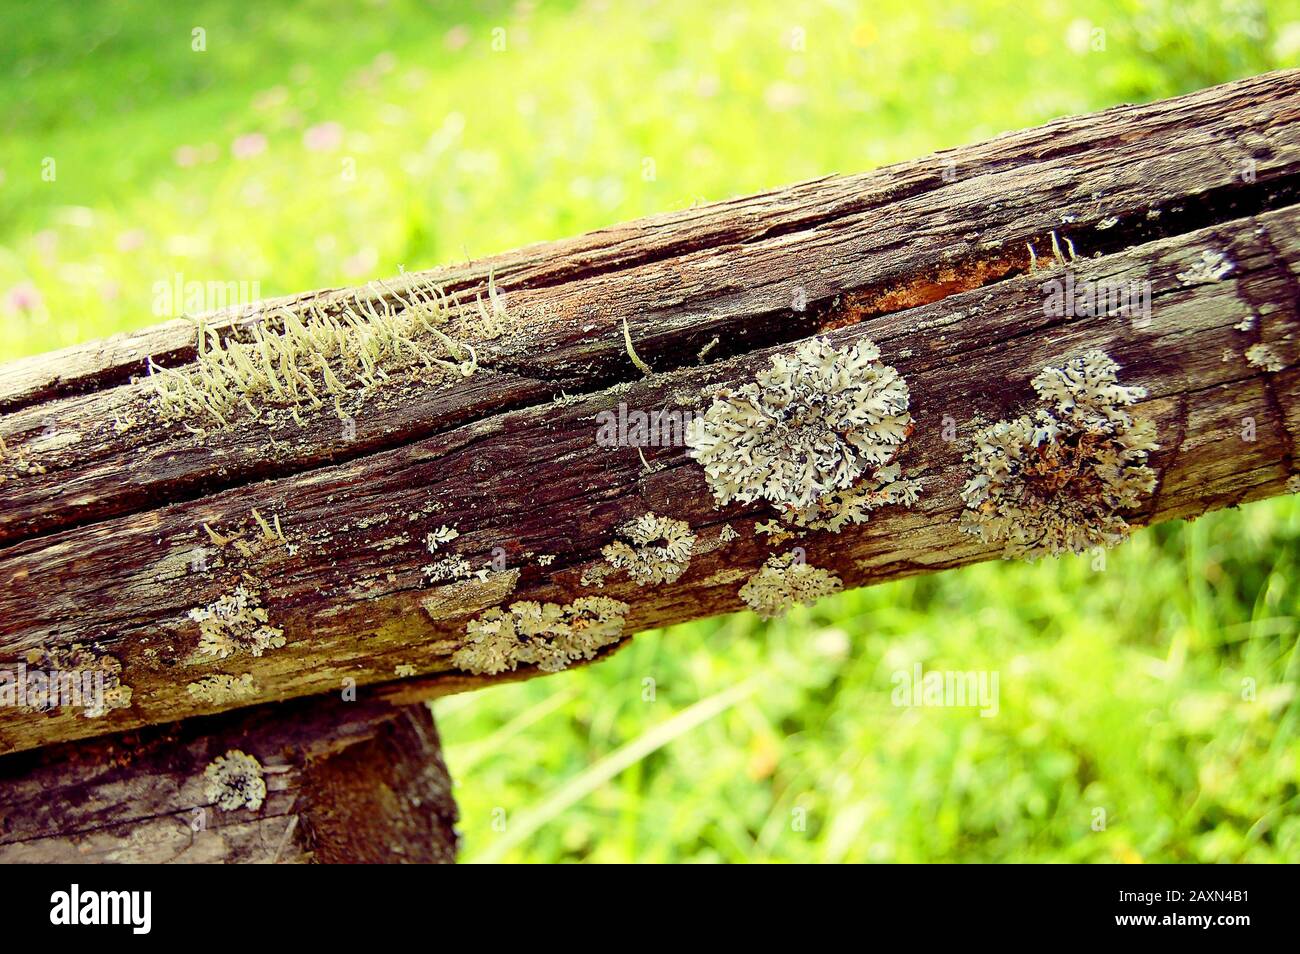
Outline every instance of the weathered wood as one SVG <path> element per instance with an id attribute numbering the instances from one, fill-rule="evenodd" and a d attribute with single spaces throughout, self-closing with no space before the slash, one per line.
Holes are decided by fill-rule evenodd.
<path id="1" fill-rule="evenodd" d="M 0 430 L 12 452 L 44 467 L 0 484 L 0 659 L 81 643 L 119 660 L 131 703 L 92 720 L 75 713 L 0 712 L 0 748 L 19 749 L 277 698 L 336 690 L 348 677 L 389 699 L 409 700 L 499 680 L 457 671 L 451 661 L 470 618 L 506 602 L 602 595 L 628 602 L 627 633 L 738 608 L 737 588 L 778 546 L 752 529 L 772 515 L 763 505 L 715 508 L 701 471 L 682 447 L 615 448 L 597 447 L 595 415 L 617 407 L 702 409 L 715 389 L 745 383 L 793 342 L 821 332 L 837 345 L 872 339 L 909 383 L 916 429 L 899 462 L 924 485 L 916 508 L 884 508 L 865 525 L 800 539 L 811 560 L 853 586 L 995 558 L 999 551 L 958 531 L 965 455 L 977 423 L 1017 415 L 1035 398 L 1028 382 L 1041 369 L 1099 347 L 1123 366 L 1123 383 L 1149 388 L 1139 412 L 1158 426 L 1157 489 L 1130 523 L 1182 518 L 1282 492 L 1294 470 L 1297 376 L 1296 272 L 1300 264 L 1300 74 L 1291 71 L 1242 81 L 1170 101 L 1066 120 L 909 164 L 662 216 L 432 274 L 453 292 L 480 289 L 489 269 L 506 293 L 512 328 L 499 339 L 480 339 L 470 311 L 456 331 L 477 347 L 481 370 L 458 387 L 401 375 L 364 399 L 350 440 L 329 408 L 277 429 L 250 422 L 200 437 L 153 417 L 136 375 L 146 354 L 176 362 L 193 358 L 192 325 L 174 323 L 0 371 Z M 582 583 L 621 524 L 648 511 L 688 521 L 700 539 L 688 572 L 674 585 L 642 588 L 617 575 L 598 589 Z M 1151 321 L 1043 314 L 1052 232 L 1077 248 L 1076 278 L 1151 281 Z M 249 580 L 287 643 L 258 657 L 200 658 L 190 611 L 210 603 Z M 253 509 L 278 516 L 293 548 L 265 545 L 249 556 L 213 545 L 203 528 L 249 528 Z M 186 688 L 213 673 L 250 674 L 255 692 L 215 702 Z M 423 569 L 446 554 L 461 555 L 487 578 L 435 585 Z M 1191 284 L 1181 278 L 1209 250 L 1233 264 L 1222 280 Z M 1246 347 L 1267 343 L 1284 367 L 1268 372 L 1245 361 Z M 623 320 L 655 373 L 643 378 L 623 349 Z M 445 524 L 461 535 L 431 556 L 424 534 Z M 1255 440 L 1241 440 L 1243 418 L 1252 419 Z M 957 439 L 944 440 L 944 417 L 953 419 Z"/>
<path id="2" fill-rule="evenodd" d="M 7 756 L 0 760 L 0 863 L 403 863 L 455 861 L 456 810 L 429 707 L 345 702 L 335 695 L 253 707 L 236 712 Z M 220 808 L 205 791 L 205 770 L 232 749 L 259 760 L 267 795 L 259 807 Z"/>

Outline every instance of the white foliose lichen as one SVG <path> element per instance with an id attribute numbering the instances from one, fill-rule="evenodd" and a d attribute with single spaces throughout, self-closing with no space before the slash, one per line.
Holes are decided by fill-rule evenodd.
<path id="1" fill-rule="evenodd" d="M 1181 283 L 1185 285 L 1211 283 L 1220 281 L 1234 270 L 1235 264 L 1223 253 L 1216 250 L 1203 250 L 1198 258 L 1187 271 L 1177 273 L 1177 277 Z"/>
<path id="2" fill-rule="evenodd" d="M 801 552 L 797 548 L 784 554 L 770 556 L 762 567 L 740 588 L 739 597 L 762 619 L 770 619 L 782 616 L 795 605 L 811 605 L 823 597 L 842 591 L 842 580 L 835 573 L 810 565 L 804 560 Z"/>
<path id="3" fill-rule="evenodd" d="M 261 807 L 267 792 L 261 765 L 257 759 L 239 750 L 232 749 L 209 764 L 205 771 L 205 797 L 224 810 L 232 810 L 244 807 L 255 810 Z"/>
<path id="4" fill-rule="evenodd" d="M 421 568 L 429 582 L 437 582 L 461 579 L 470 576 L 473 570 L 466 558 L 458 554 L 452 554 Z"/>
<path id="5" fill-rule="evenodd" d="M 515 602 L 506 610 L 494 607 L 466 625 L 467 640 L 453 656 L 453 663 L 461 669 L 478 674 L 492 674 L 514 670 L 519 664 L 534 664 L 542 671 L 553 672 L 565 669 L 574 661 L 593 658 L 598 650 L 621 639 L 628 605 L 606 596 L 581 597 L 566 605 L 528 601 Z"/>
<path id="6" fill-rule="evenodd" d="M 451 527 L 444 525 L 426 535 L 426 545 L 429 552 L 434 553 L 442 544 L 447 543 L 455 539 L 459 536 L 459 532 Z"/>
<path id="7" fill-rule="evenodd" d="M 839 349 L 824 339 L 813 338 L 798 345 L 793 354 L 774 354 L 771 369 L 758 374 L 755 382 L 717 394 L 708 410 L 693 422 L 687 441 L 692 457 L 702 465 L 717 504 L 769 500 L 784 519 L 819 528 L 864 519 L 874 500 L 915 498 L 916 487 L 883 497 L 878 482 L 888 482 L 889 467 L 912 430 L 908 386 L 895 369 L 880 362 L 880 350 L 870 341 Z M 844 495 L 861 490 L 862 496 L 846 503 Z"/>
<path id="8" fill-rule="evenodd" d="M 688 567 L 697 538 L 686 522 L 648 512 L 620 527 L 618 533 L 627 540 L 618 540 L 602 548 L 602 554 L 615 569 L 624 570 L 638 585 L 672 583 L 679 579 Z"/>
<path id="9" fill-rule="evenodd" d="M 223 659 L 234 654 L 248 654 L 258 658 L 267 650 L 284 646 L 286 641 L 281 629 L 268 625 L 268 611 L 259 605 L 258 597 L 241 584 L 232 593 L 225 595 L 206 607 L 189 610 L 189 617 L 199 624 L 201 633 L 198 648 L 201 654 Z"/>
<path id="10" fill-rule="evenodd" d="M 1003 543 L 1003 558 L 1021 557 L 1033 561 L 1046 554 L 1080 553 L 1098 546 L 1112 547 L 1125 539 L 1131 530 L 1120 511 L 1134 508 L 1155 486 L 1156 474 L 1146 463 L 1149 451 L 1157 449 L 1151 422 L 1135 420 L 1127 409 L 1147 394 L 1144 388 L 1119 385 L 1117 378 L 1119 366 L 1100 350 L 1093 350 L 1059 368 L 1047 368 L 1031 382 L 1047 407 L 1012 420 L 1001 421 L 980 430 L 974 437 L 974 448 L 966 457 L 974 472 L 961 492 L 968 509 L 962 515 L 961 530 L 986 542 Z"/>

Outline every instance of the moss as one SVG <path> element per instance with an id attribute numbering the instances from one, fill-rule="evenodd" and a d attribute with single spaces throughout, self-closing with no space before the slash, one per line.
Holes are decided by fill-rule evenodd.
<path id="1" fill-rule="evenodd" d="M 697 538 L 686 522 L 648 512 L 622 526 L 617 533 L 626 540 L 618 540 L 602 548 L 602 554 L 614 569 L 626 571 L 630 578 L 640 585 L 673 583 L 687 570 Z"/>
<path id="2" fill-rule="evenodd" d="M 864 517 L 874 504 L 915 500 L 916 486 L 887 493 L 884 487 L 900 473 L 890 467 L 913 427 L 907 385 L 895 369 L 879 362 L 880 351 L 870 340 L 838 350 L 823 338 L 800 343 L 792 353 L 773 355 L 770 369 L 758 374 L 754 382 L 716 394 L 710 407 L 696 422 L 687 438 L 691 456 L 702 466 L 717 504 L 768 500 L 785 520 L 833 530 Z"/>
<path id="3" fill-rule="evenodd" d="M 227 811 L 246 807 L 251 810 L 257 810 L 262 805 L 267 793 L 262 767 L 257 759 L 241 751 L 232 749 L 208 765 L 204 773 L 204 793 L 208 801 Z"/>
<path id="4" fill-rule="evenodd" d="M 260 691 L 251 674 L 246 673 L 239 676 L 224 674 L 215 674 L 190 683 L 186 687 L 187 691 L 197 702 L 213 705 L 222 705 L 226 703 L 255 697 Z"/>
<path id="5" fill-rule="evenodd" d="M 199 653 L 223 659 L 233 654 L 248 654 L 258 658 L 268 649 L 283 647 L 286 643 L 282 630 L 268 625 L 268 612 L 259 605 L 258 597 L 241 584 L 232 591 L 205 607 L 190 610 L 189 617 L 200 625 Z"/>
<path id="6" fill-rule="evenodd" d="M 628 605 L 606 597 L 579 597 L 568 605 L 523 601 L 514 603 L 506 610 L 494 607 L 466 625 L 467 641 L 452 657 L 456 667 L 477 674 L 493 674 L 516 669 L 519 664 L 535 664 L 541 671 L 553 672 L 565 669 L 574 661 L 593 658 L 598 650 L 621 639 Z"/>
<path id="7" fill-rule="evenodd" d="M 826 596 L 842 591 L 842 580 L 832 572 L 809 565 L 801 557 L 800 551 L 794 550 L 782 555 L 773 555 L 741 588 L 738 595 L 761 619 L 770 619 L 784 615 L 793 606 L 802 604 L 809 605 Z"/>
<path id="8" fill-rule="evenodd" d="M 1118 366 L 1102 352 L 1093 350 L 1059 368 L 1047 368 L 1031 383 L 1048 407 L 1015 419 L 998 422 L 979 431 L 967 459 L 973 471 L 961 494 L 968 508 L 962 516 L 960 529 L 986 542 L 1003 543 L 1003 556 L 1034 560 L 1046 554 L 1076 553 L 1121 542 L 1131 530 L 1120 511 L 1136 507 L 1155 485 L 1156 475 L 1146 464 L 1149 451 L 1156 449 L 1151 422 L 1135 420 L 1126 409 L 1147 394 L 1144 388 L 1120 386 L 1117 378 Z"/>

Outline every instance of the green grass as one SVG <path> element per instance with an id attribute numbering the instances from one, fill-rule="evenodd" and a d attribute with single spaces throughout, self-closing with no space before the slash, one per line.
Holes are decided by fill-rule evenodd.
<path id="1" fill-rule="evenodd" d="M 172 4 L 120 2 L 7 5 L 0 19 L 0 360 L 152 323 L 155 282 L 257 281 L 265 295 L 383 276 L 833 172 L 854 172 L 1076 112 L 1157 98 L 1300 62 L 1300 3 L 946 3 L 941 0 L 711 5 L 692 3 L 426 3 Z M 645 635 L 600 667 L 442 701 L 436 707 L 458 789 L 467 860 L 930 860 L 1173 861 L 1300 860 L 1296 567 L 1300 512 L 1293 497 L 1141 534 L 1095 571 L 1086 560 L 987 566 L 850 593 L 771 625 L 744 614 Z M 891 674 L 920 662 L 927 668 L 999 672 L 999 713 L 892 706 Z M 264 151 L 236 159 L 231 145 L 244 136 L 265 136 Z M 191 50 L 193 28 L 206 29 L 206 52 Z M 1090 50 L 1094 27 L 1105 31 L 1105 51 Z M 45 157 L 56 160 L 55 181 L 40 176 Z M 504 28 L 505 50 L 492 49 L 493 29 Z M 312 127 L 324 148 L 306 148 Z"/>

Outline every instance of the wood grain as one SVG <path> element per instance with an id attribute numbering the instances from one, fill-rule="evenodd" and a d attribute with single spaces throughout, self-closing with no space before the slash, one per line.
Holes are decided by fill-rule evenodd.
<path id="1" fill-rule="evenodd" d="M 199 437 L 153 417 L 136 375 L 146 354 L 171 364 L 193 359 L 192 325 L 173 323 L 0 370 L 0 436 L 45 469 L 0 483 L 0 660 L 80 643 L 119 660 L 132 704 L 91 720 L 76 712 L 0 711 L 0 751 L 192 717 L 250 703 L 333 691 L 354 678 L 367 696 L 404 702 L 492 682 L 451 665 L 469 619 L 502 602 L 607 595 L 630 604 L 627 633 L 740 608 L 736 590 L 778 546 L 752 528 L 772 515 L 764 506 L 715 508 L 700 468 L 678 447 L 597 447 L 597 414 L 619 408 L 703 410 L 714 390 L 747 382 L 777 354 L 817 332 L 839 345 L 870 338 L 909 382 L 916 428 L 899 461 L 924 484 L 915 509 L 885 509 L 863 526 L 801 538 L 809 560 L 857 586 L 999 556 L 957 529 L 969 442 L 977 424 L 1021 413 L 1035 400 L 1028 381 L 1043 368 L 1100 347 L 1123 366 L 1122 381 L 1150 390 L 1139 410 L 1158 426 L 1157 490 L 1131 523 L 1183 518 L 1281 493 L 1295 471 L 1300 235 L 1300 73 L 1256 77 L 1169 101 L 1075 118 L 861 176 L 838 177 L 658 217 L 429 274 L 470 299 L 490 271 L 506 295 L 513 328 L 498 340 L 477 340 L 481 371 L 454 388 L 400 375 L 364 401 L 349 440 L 331 409 L 279 431 L 250 423 Z M 582 583 L 621 524 L 650 510 L 690 522 L 700 541 L 688 572 L 672 586 L 641 587 L 614 576 L 600 589 Z M 1042 283 L 1065 270 L 1049 267 L 1052 233 L 1077 249 L 1076 278 L 1151 282 L 1151 319 L 1046 316 Z M 259 656 L 213 660 L 197 655 L 198 627 L 187 615 L 243 583 L 254 589 L 287 644 Z M 214 545 L 202 527 L 249 530 L 252 509 L 278 516 L 291 545 L 258 545 L 250 555 Z M 257 695 L 223 703 L 200 701 L 186 686 L 220 672 L 253 676 Z M 446 554 L 460 555 L 488 578 L 435 584 L 424 569 Z M 1182 280 L 1206 251 L 1224 255 L 1233 269 L 1218 282 Z M 1268 343 L 1283 365 L 1269 372 L 1246 362 L 1246 348 Z M 643 377 L 624 352 L 622 321 L 655 373 Z M 425 548 L 425 533 L 446 524 L 461 535 L 434 555 Z M 474 341 L 475 323 L 468 310 L 458 332 Z M 1043 267 L 1030 273 L 1030 245 Z"/>

